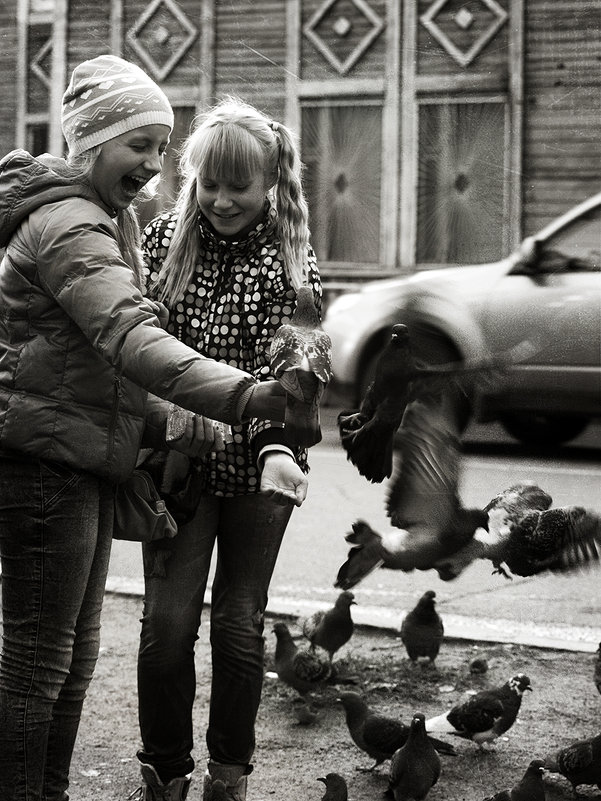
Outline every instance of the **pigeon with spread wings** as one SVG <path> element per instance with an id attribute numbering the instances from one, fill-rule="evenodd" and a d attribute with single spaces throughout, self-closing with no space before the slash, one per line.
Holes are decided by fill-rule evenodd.
<path id="1" fill-rule="evenodd" d="M 325 388 L 332 376 L 331 361 L 331 340 L 322 328 L 311 287 L 304 284 L 298 288 L 296 308 L 289 322 L 281 325 L 275 333 L 270 347 L 270 370 L 286 391 L 285 428 L 288 444 L 299 447 L 310 447 L 321 440 L 319 404 Z"/>
<path id="2" fill-rule="evenodd" d="M 482 509 L 467 509 L 462 506 L 458 494 L 460 463 L 460 436 L 466 421 L 463 408 L 457 401 L 461 390 L 453 378 L 445 380 L 447 386 L 411 401 L 406 408 L 400 430 L 400 456 L 399 465 L 391 483 L 387 503 L 387 511 L 394 528 L 382 535 L 376 532 L 364 521 L 355 522 L 345 539 L 353 546 L 338 573 L 335 586 L 348 590 L 379 566 L 405 571 L 438 569 L 440 577 L 446 580 L 456 576 L 445 567 L 449 556 L 462 549 L 469 543 L 478 527 L 487 525 L 488 514 Z"/>

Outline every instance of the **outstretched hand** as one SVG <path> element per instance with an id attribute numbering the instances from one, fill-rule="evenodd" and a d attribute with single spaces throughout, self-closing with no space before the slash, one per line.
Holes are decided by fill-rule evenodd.
<path id="1" fill-rule="evenodd" d="M 300 507 L 305 499 L 307 494 L 308 482 L 305 475 L 289 454 L 282 452 L 274 451 L 266 454 L 264 458 L 264 465 L 262 471 L 260 489 L 261 493 L 271 498 L 277 503 L 284 505 L 291 503 Z"/>

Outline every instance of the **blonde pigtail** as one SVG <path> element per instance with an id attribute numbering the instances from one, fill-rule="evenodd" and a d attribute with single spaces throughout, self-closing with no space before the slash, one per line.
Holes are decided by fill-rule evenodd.
<path id="1" fill-rule="evenodd" d="M 307 282 L 308 275 L 307 254 L 309 243 L 308 208 L 301 184 L 301 165 L 295 142 L 291 133 L 285 126 L 276 124 L 275 133 L 280 142 L 279 155 L 279 173 L 276 189 L 276 204 L 278 212 L 278 231 L 285 263 L 291 283 L 295 289 Z"/>

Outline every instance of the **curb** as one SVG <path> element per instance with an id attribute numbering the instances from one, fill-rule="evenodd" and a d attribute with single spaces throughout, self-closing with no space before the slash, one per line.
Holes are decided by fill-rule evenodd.
<path id="1" fill-rule="evenodd" d="M 480 618 L 444 613 L 445 638 L 479 642 L 524 645 L 544 649 L 591 653 L 595 652 L 599 646 L 600 634 L 598 630 L 585 627 L 568 626 L 560 624 L 544 625 L 506 619 Z M 353 619 L 356 625 L 385 630 L 394 633 L 399 633 L 398 622 L 407 610 L 389 610 L 385 607 L 367 606 L 362 605 L 353 609 Z M 283 597 L 270 597 L 266 613 L 271 617 L 284 616 L 298 618 L 303 618 L 323 608 L 323 602 L 297 600 Z M 144 583 L 142 579 L 110 576 L 106 584 L 106 592 L 119 595 L 142 597 L 144 593 Z M 210 593 L 207 589 L 205 604 L 210 606 Z"/>

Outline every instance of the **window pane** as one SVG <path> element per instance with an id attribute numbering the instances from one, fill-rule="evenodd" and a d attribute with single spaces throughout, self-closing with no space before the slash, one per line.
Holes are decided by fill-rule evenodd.
<path id="1" fill-rule="evenodd" d="M 313 246 L 320 261 L 336 261 L 374 263 L 379 260 L 381 143 L 381 107 L 355 104 L 351 105 L 304 107 L 302 111 L 302 159 L 305 166 L 304 183 L 310 210 L 310 222 Z"/>
<path id="2" fill-rule="evenodd" d="M 504 106 L 499 103 L 469 103 L 461 104 L 434 103 L 420 105 L 419 117 L 418 209 L 417 263 L 439 262 L 446 263 L 488 262 L 503 256 L 504 199 Z"/>

